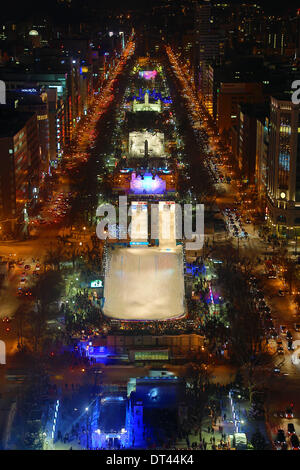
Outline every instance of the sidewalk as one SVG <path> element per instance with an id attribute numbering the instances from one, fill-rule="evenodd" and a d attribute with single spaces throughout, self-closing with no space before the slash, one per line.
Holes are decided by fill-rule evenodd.
<path id="1" fill-rule="evenodd" d="M 228 420 L 224 421 L 220 416 L 217 421 L 216 425 L 213 426 L 213 433 L 211 430 L 211 420 L 208 416 L 204 421 L 202 427 L 201 433 L 202 443 L 204 440 L 207 445 L 205 450 L 212 450 L 213 444 L 217 448 L 221 441 L 226 442 L 228 442 L 228 438 L 230 434 L 233 434 L 234 430 L 234 424 Z M 198 447 L 201 442 L 199 432 L 196 433 L 190 433 L 188 437 L 189 443 L 190 444 L 189 448 L 192 448 L 192 444 L 196 443 Z M 188 448 L 187 441 L 186 439 L 182 439 L 176 442 L 176 448 Z M 222 437 L 222 433 L 225 433 L 226 435 L 225 441 Z M 210 432 L 207 430 L 210 429 Z M 215 441 L 212 440 L 215 439 Z"/>
<path id="2" fill-rule="evenodd" d="M 212 450 L 213 443 L 217 448 L 222 439 L 222 433 L 226 435 L 225 441 L 228 442 L 229 436 L 237 432 L 235 426 L 229 397 L 223 397 L 221 401 L 221 416 L 218 417 L 215 425 L 213 425 L 213 431 L 212 433 L 211 419 L 209 416 L 204 419 L 202 426 L 201 436 L 205 441 L 207 445 L 205 450 Z M 235 409 L 240 422 L 239 428 L 239 432 L 246 434 L 248 443 L 250 443 L 253 435 L 257 430 L 264 436 L 268 448 L 271 448 L 270 440 L 267 432 L 266 425 L 264 420 L 255 420 L 249 417 L 250 404 L 249 401 L 244 400 L 237 403 L 235 401 Z M 192 433 L 188 435 L 189 447 L 185 438 L 177 442 L 176 447 L 179 448 L 185 448 L 192 447 L 193 442 L 199 445 L 200 441 L 199 431 L 196 434 Z M 214 437 L 215 442 L 212 441 Z"/>
<path id="3" fill-rule="evenodd" d="M 267 444 L 269 444 L 269 438 L 266 427 L 265 420 L 263 419 L 256 419 L 252 418 L 250 414 L 251 406 L 249 400 L 246 400 L 234 398 L 233 402 L 237 417 L 239 421 L 239 432 L 245 433 L 247 437 L 247 441 L 250 442 L 254 433 L 258 431 L 263 435 L 265 439 Z M 227 409 L 229 409 L 230 417 L 233 420 L 232 412 L 229 397 L 227 400 Z"/>

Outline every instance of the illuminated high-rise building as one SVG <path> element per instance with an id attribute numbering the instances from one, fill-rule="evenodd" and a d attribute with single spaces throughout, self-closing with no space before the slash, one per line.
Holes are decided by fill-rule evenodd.
<path id="1" fill-rule="evenodd" d="M 0 169 L 0 215 L 1 221 L 9 221 L 12 229 L 18 218 L 20 218 L 27 202 L 29 202 L 36 193 L 39 179 L 39 154 L 37 118 L 35 113 L 23 112 L 11 109 L 6 106 L 0 106 L 0 158 L 1 162 Z"/>
<path id="2" fill-rule="evenodd" d="M 286 96 L 271 97 L 270 122 L 270 134 L 268 168 L 267 191 L 267 201 L 266 214 L 269 221 L 276 229 L 280 234 L 292 237 L 300 235 L 300 119 L 299 106 L 292 103 Z"/>

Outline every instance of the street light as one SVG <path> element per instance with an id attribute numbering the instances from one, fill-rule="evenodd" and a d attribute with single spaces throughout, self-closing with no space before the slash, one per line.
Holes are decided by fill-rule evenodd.
<path id="1" fill-rule="evenodd" d="M 89 449 L 89 413 L 88 415 L 89 408 L 87 407 L 85 408 L 86 414 L 86 449 Z"/>

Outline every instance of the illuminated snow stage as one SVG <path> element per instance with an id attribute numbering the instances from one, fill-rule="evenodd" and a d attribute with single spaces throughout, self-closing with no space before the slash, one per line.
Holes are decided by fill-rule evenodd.
<path id="1" fill-rule="evenodd" d="M 112 318 L 126 320 L 165 320 L 184 316 L 184 287 L 183 264 L 183 254 L 181 245 L 170 248 L 141 246 L 126 248 L 115 246 L 110 248 L 110 254 L 106 272 L 104 293 L 105 301 L 103 310 L 105 315 Z"/>
<path id="2" fill-rule="evenodd" d="M 145 153 L 145 142 L 147 142 L 147 149 L 149 156 L 154 157 L 164 157 L 165 154 L 164 149 L 164 134 L 160 132 L 140 131 L 134 131 L 129 133 L 129 155 L 136 157 L 144 157 Z"/>

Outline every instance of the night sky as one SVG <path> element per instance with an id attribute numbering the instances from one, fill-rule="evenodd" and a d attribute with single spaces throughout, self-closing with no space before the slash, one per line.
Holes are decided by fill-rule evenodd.
<path id="1" fill-rule="evenodd" d="M 71 4 L 65 3 L 59 3 L 55 0 L 27 0 L 26 2 L 12 1 L 7 1 L 1 5 L 1 13 L 2 19 L 8 18 L 15 21 L 19 19 L 26 20 L 43 16 L 54 17 L 57 21 L 61 20 L 63 23 L 67 17 L 69 21 L 86 20 L 95 19 L 94 14 L 96 10 L 100 15 L 104 15 L 108 12 L 115 12 L 133 10 L 140 12 L 145 12 L 153 6 L 161 4 L 165 4 L 168 2 L 161 0 L 128 0 L 124 1 L 116 0 L 81 0 L 72 0 Z M 289 0 L 289 2 L 275 2 L 268 0 L 261 0 L 260 2 L 254 1 L 251 3 L 260 3 L 269 14 L 286 13 L 295 10 L 299 7 L 299 3 L 295 0 Z M 174 0 L 170 4 L 189 4 L 189 1 L 185 0 L 182 1 Z M 245 3 L 238 0 L 232 0 L 228 3 L 236 4 Z"/>

